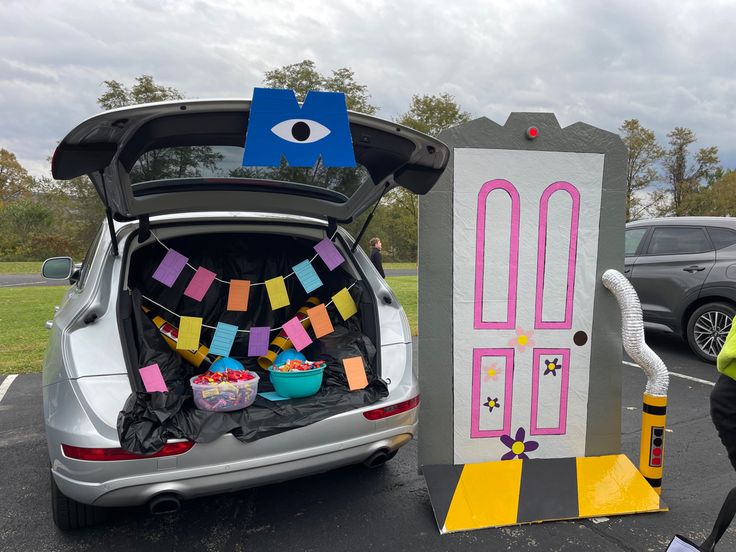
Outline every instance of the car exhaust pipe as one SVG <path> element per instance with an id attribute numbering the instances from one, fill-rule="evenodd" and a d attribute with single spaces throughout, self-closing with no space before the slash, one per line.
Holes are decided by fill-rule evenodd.
<path id="1" fill-rule="evenodd" d="M 374 453 L 362 463 L 368 468 L 375 468 L 384 464 L 391 458 L 393 457 L 387 449 L 380 449 Z"/>
<path id="2" fill-rule="evenodd" d="M 633 287 L 626 277 L 619 272 L 611 269 L 606 271 L 602 277 L 603 284 L 616 297 L 621 311 L 623 344 L 626 351 L 647 375 L 647 384 L 643 395 L 642 424 L 640 447 L 639 470 L 656 492 L 660 495 L 663 473 L 663 457 L 666 419 L 667 395 L 669 380 L 669 373 L 664 363 L 657 354 L 647 346 L 644 337 L 643 321 L 640 301 Z"/>
<path id="3" fill-rule="evenodd" d="M 156 495 L 149 503 L 149 510 L 152 515 L 164 515 L 177 513 L 181 507 L 181 503 L 178 497 L 174 494 L 166 493 L 167 494 Z"/>

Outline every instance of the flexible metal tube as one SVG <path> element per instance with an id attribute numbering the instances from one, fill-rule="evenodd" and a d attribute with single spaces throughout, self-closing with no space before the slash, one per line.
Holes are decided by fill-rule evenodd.
<path id="1" fill-rule="evenodd" d="M 666 397 L 669 383 L 669 373 L 664 363 L 656 353 L 649 348 L 645 341 L 641 304 L 634 288 L 625 276 L 616 270 L 608 269 L 602 276 L 603 285 L 613 293 L 617 300 L 621 310 L 622 328 L 622 336 L 624 348 L 631 358 L 640 366 L 647 376 L 646 394 L 659 397 Z"/>

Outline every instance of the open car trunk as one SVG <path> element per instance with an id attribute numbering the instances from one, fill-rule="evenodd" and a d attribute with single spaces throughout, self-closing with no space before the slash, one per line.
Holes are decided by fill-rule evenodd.
<path id="1" fill-rule="evenodd" d="M 340 413 L 374 403 L 388 395 L 386 384 L 380 377 L 378 317 L 374 295 L 364 282 L 354 278 L 345 263 L 331 271 L 318 259 L 312 264 L 324 285 L 307 294 L 294 275 L 285 279 L 290 305 L 272 310 L 264 285 L 251 286 L 247 312 L 227 311 L 228 284 L 215 280 L 201 302 L 185 296 L 184 292 L 195 270 L 186 266 L 171 288 L 151 278 L 167 251 L 161 242 L 150 239 L 142 245 L 134 244 L 129 253 L 127 285 L 123 284 L 120 314 L 123 337 L 129 357 L 128 367 L 134 390 L 117 419 L 121 447 L 131 452 L 147 454 L 160 450 L 168 439 L 187 439 L 198 442 L 210 442 L 229 432 L 244 443 L 310 424 Z M 231 412 L 210 412 L 197 409 L 193 401 L 189 378 L 207 370 L 208 360 L 197 368 L 169 347 L 153 319 L 158 316 L 177 328 L 179 323 L 178 315 L 203 317 L 201 344 L 209 346 L 215 327 L 219 321 L 237 326 L 241 330 L 257 326 L 280 327 L 314 296 L 325 304 L 342 288 L 348 288 L 358 307 L 358 313 L 344 321 L 333 305 L 327 309 L 335 331 L 314 341 L 302 351 L 309 360 L 324 360 L 326 364 L 322 386 L 317 394 L 307 398 L 271 401 L 259 395 L 248 409 Z M 192 268 L 201 266 L 216 273 L 219 280 L 249 280 L 254 283 L 291 273 L 294 265 L 315 256 L 316 231 L 286 235 L 282 226 L 270 233 L 261 226 L 256 232 L 245 225 L 221 228 L 204 227 L 195 235 L 191 225 L 183 227 L 179 236 L 172 235 L 160 241 L 187 257 Z M 258 366 L 256 357 L 248 357 L 248 333 L 238 333 L 230 355 L 260 376 L 258 392 L 273 391 L 267 371 Z M 341 359 L 362 356 L 368 381 L 365 389 L 350 392 Z M 158 363 L 169 393 L 146 393 L 137 368 Z M 348 247 L 341 247 L 341 253 L 348 259 Z M 273 330 L 271 340 L 280 332 Z"/>

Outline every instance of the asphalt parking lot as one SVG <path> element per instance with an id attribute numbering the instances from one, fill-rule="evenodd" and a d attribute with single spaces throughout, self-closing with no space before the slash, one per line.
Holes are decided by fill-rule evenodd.
<path id="1" fill-rule="evenodd" d="M 279 549 L 301 551 L 338 550 L 446 551 L 463 550 L 589 550 L 662 551 L 676 531 L 702 542 L 709 531 L 724 495 L 736 482 L 736 478 L 708 416 L 708 396 L 717 375 L 713 367 L 697 361 L 675 337 L 653 334 L 647 339 L 675 374 L 671 381 L 663 496 L 671 512 L 595 520 L 577 520 L 440 535 L 434 521 L 424 479 L 417 473 L 415 442 L 403 448 L 390 464 L 371 470 L 356 466 L 290 482 L 186 502 L 178 514 L 154 518 L 141 508 L 116 510 L 105 525 L 73 533 L 62 534 L 53 526 L 49 501 L 48 466 L 40 392 L 40 374 L 20 375 L 8 385 L 0 375 L 0 417 L 0 494 L 0 550 L 40 551 L 95 550 L 117 551 L 214 550 L 254 551 Z M 639 368 L 623 365 L 622 450 L 637 462 L 641 397 L 645 379 Z M 736 531 L 728 531 L 718 550 L 733 550 L 736 545 Z"/>

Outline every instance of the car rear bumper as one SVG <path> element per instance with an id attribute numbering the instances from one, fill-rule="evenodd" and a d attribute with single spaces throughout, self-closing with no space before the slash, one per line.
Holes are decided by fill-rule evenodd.
<path id="1" fill-rule="evenodd" d="M 319 473 L 342 466 L 363 462 L 381 451 L 389 453 L 408 443 L 416 434 L 417 422 L 416 410 L 401 415 L 408 424 L 360 438 L 331 444 L 326 450 L 283 461 L 277 458 L 268 459 L 249 459 L 204 467 L 163 470 L 159 467 L 155 472 L 125 477 L 112 477 L 119 462 L 94 462 L 66 459 L 62 470 L 52 468 L 53 477 L 61 492 L 68 497 L 83 503 L 109 507 L 143 505 L 159 494 L 172 493 L 183 499 L 234 491 Z M 84 468 L 85 473 L 97 469 L 99 475 L 105 474 L 111 476 L 109 480 L 93 482 L 73 478 L 75 467 Z M 156 462 L 155 458 L 121 462 Z M 177 457 L 158 458 L 158 460 L 172 460 Z"/>

